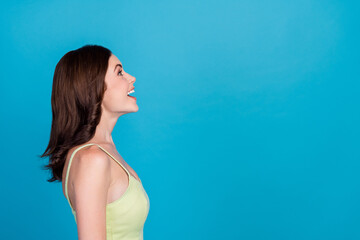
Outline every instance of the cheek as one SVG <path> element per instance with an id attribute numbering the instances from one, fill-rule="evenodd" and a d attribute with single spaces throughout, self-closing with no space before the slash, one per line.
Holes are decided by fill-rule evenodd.
<path id="1" fill-rule="evenodd" d="M 127 94 L 127 90 L 125 86 L 121 85 L 112 85 L 110 89 L 109 87 L 105 92 L 104 98 L 103 100 L 103 104 L 109 108 L 107 109 L 113 109 L 117 107 L 123 103 L 128 100 Z"/>
<path id="2" fill-rule="evenodd" d="M 112 92 L 116 94 L 117 93 L 121 95 L 122 94 L 127 93 L 127 89 L 128 87 L 125 81 L 122 81 L 120 80 L 116 82 L 112 85 L 112 89 L 111 87 Z"/>
<path id="3" fill-rule="evenodd" d="M 122 100 L 126 97 L 125 89 L 121 88 L 113 88 L 109 91 L 108 91 L 107 95 L 107 99 L 110 101 L 114 101 L 116 102 Z"/>

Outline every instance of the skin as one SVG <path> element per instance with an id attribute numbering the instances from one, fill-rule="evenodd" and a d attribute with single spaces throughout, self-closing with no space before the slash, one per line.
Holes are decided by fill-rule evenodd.
<path id="1" fill-rule="evenodd" d="M 68 177 L 68 194 L 72 207 L 76 212 L 78 236 L 78 240 L 106 240 L 106 204 L 110 203 L 120 198 L 127 188 L 129 183 L 129 179 L 127 174 L 124 169 L 96 145 L 91 145 L 81 149 L 74 155 Z M 70 156 L 75 149 L 88 143 L 96 143 L 105 149 L 119 161 L 130 173 L 134 177 L 139 180 L 138 176 L 135 172 L 125 161 L 117 151 L 111 136 L 112 131 L 119 117 L 127 113 L 138 111 L 138 106 L 136 100 L 127 96 L 128 91 L 134 87 L 135 78 L 116 65 L 122 64 L 114 54 L 109 59 L 108 67 L 105 78 L 107 86 L 102 104 L 102 114 L 100 122 L 92 139 L 82 145 L 76 146 L 69 150 L 64 167 L 62 184 L 65 197 L 65 182 L 66 172 Z"/>

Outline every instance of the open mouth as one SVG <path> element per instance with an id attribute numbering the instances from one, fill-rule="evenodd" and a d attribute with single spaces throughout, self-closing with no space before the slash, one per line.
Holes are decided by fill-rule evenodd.
<path id="1" fill-rule="evenodd" d="M 134 90 L 130 90 L 127 94 L 129 97 L 130 94 L 136 92 Z"/>
<path id="2" fill-rule="evenodd" d="M 133 96 L 130 96 L 130 94 L 135 92 L 136 91 L 132 90 L 128 92 L 127 96 L 132 98 L 137 99 Z"/>

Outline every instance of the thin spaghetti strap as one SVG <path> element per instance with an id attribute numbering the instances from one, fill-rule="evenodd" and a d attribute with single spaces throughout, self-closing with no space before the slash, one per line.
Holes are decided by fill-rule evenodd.
<path id="1" fill-rule="evenodd" d="M 69 160 L 69 161 L 66 174 L 65 183 L 65 195 L 68 201 L 71 208 L 73 209 L 72 205 L 68 196 L 68 187 L 67 189 L 68 181 L 68 177 L 71 165 L 73 158 L 77 151 L 78 151 L 82 148 L 91 145 L 96 145 L 106 153 L 120 165 L 126 172 L 128 176 L 130 182 L 130 177 L 132 177 L 132 176 L 128 171 L 117 159 L 112 156 L 109 152 L 99 145 L 95 143 L 89 143 L 82 146 L 81 146 L 74 150 Z M 141 183 L 141 180 L 140 181 Z"/>
<path id="2" fill-rule="evenodd" d="M 138 179 L 136 178 L 131 174 L 130 173 L 120 162 L 121 161 L 119 161 L 105 149 L 99 145 L 94 143 L 96 145 L 106 153 L 114 160 L 124 169 L 128 176 L 129 182 L 131 177 L 132 178 L 136 180 L 138 182 L 142 184 L 142 182 L 140 178 Z"/>
<path id="3" fill-rule="evenodd" d="M 102 147 L 97 144 L 94 145 L 96 145 L 106 153 L 113 159 L 125 170 L 129 177 L 129 179 L 131 175 L 128 171 L 120 162 L 121 161 L 119 161 L 114 157 L 106 150 Z"/>

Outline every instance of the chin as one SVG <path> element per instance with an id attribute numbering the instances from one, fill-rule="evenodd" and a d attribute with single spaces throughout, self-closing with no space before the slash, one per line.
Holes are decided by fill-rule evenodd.
<path id="1" fill-rule="evenodd" d="M 136 108 L 135 106 L 130 112 L 136 112 L 140 109 L 139 108 L 136 104 Z"/>
<path id="2" fill-rule="evenodd" d="M 137 105 L 136 107 L 130 108 L 126 110 L 125 110 L 118 112 L 122 114 L 120 115 L 131 113 L 137 112 L 139 109 L 139 108 Z"/>

